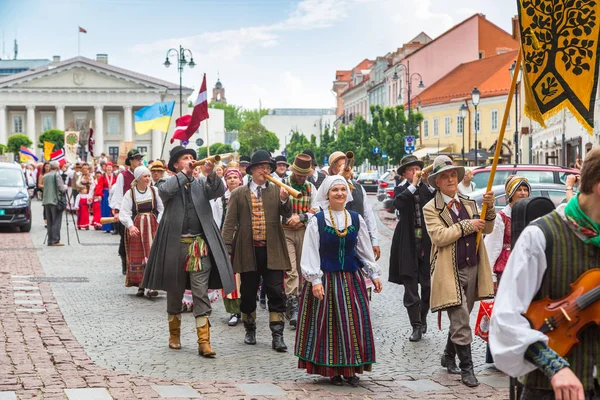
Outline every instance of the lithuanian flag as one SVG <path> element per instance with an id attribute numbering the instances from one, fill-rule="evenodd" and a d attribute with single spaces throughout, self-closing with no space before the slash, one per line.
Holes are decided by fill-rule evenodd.
<path id="1" fill-rule="evenodd" d="M 600 15 L 600 2 L 596 0 L 559 0 L 547 1 L 517 0 L 523 53 L 523 75 L 525 95 L 525 114 L 545 128 L 544 120 L 548 119 L 566 107 L 590 134 L 593 134 L 595 101 L 598 82 L 598 61 L 600 25 L 598 19 Z"/>
<path id="2" fill-rule="evenodd" d="M 161 102 L 142 108 L 134 114 L 135 132 L 141 135 L 146 133 L 151 130 L 155 129 L 166 133 L 170 124 L 170 120 L 174 109 L 175 101 L 169 102 Z"/>

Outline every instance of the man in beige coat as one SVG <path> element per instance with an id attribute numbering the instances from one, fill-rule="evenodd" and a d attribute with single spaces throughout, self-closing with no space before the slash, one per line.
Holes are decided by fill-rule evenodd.
<path id="1" fill-rule="evenodd" d="M 493 298 L 494 294 L 491 269 L 483 240 L 479 245 L 479 252 L 476 248 L 476 237 L 479 230 L 486 234 L 492 233 L 495 220 L 494 195 L 492 191 L 484 194 L 484 202 L 489 206 L 484 220 L 479 219 L 479 213 L 476 202 L 459 193 L 458 186 L 464 175 L 464 167 L 455 165 L 448 156 L 439 156 L 434 160 L 432 172 L 428 178 L 429 184 L 438 190 L 437 195 L 423 208 L 426 227 L 432 242 L 431 257 L 431 299 L 430 306 L 432 312 L 447 310 L 450 321 L 450 329 L 448 341 L 442 359 L 442 366 L 446 367 L 449 373 L 458 373 L 451 346 L 455 348 L 460 361 L 460 372 L 462 383 L 472 388 L 479 384 L 474 374 L 471 352 L 472 336 L 469 317 L 475 301 L 488 298 Z"/>
<path id="2" fill-rule="evenodd" d="M 269 151 L 259 150 L 253 154 L 251 162 L 246 171 L 253 179 L 246 185 L 237 188 L 231 194 L 223 227 L 223 239 L 231 255 L 234 272 L 240 274 L 241 313 L 246 332 L 244 343 L 251 345 L 256 344 L 256 294 L 262 277 L 268 301 L 270 328 L 272 332 L 272 348 L 282 353 L 288 349 L 283 340 L 284 324 L 284 314 L 286 310 L 286 298 L 283 284 L 285 271 L 291 270 L 290 259 L 287 248 L 285 235 L 281 223 L 281 217 L 286 219 L 292 216 L 292 205 L 287 191 L 267 181 L 265 177 L 274 171 L 275 167 Z"/>

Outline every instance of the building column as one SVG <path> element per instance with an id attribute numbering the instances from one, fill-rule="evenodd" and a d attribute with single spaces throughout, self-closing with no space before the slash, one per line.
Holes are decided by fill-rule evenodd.
<path id="1" fill-rule="evenodd" d="M 128 142 L 132 142 L 133 140 L 133 123 L 132 106 L 124 106 L 124 141 Z"/>
<path id="2" fill-rule="evenodd" d="M 153 160 L 157 160 L 160 159 L 162 149 L 163 141 L 167 133 L 163 133 L 160 131 L 156 130 L 152 130 L 152 138 L 151 155 Z"/>
<path id="3" fill-rule="evenodd" d="M 104 139 L 103 116 L 103 106 L 95 106 L 95 117 L 94 122 L 95 122 L 93 138 L 91 138 L 95 141 L 94 150 L 95 157 L 99 157 L 102 152 L 104 152 Z"/>
<path id="4" fill-rule="evenodd" d="M 6 106 L 2 105 L 0 105 L 0 144 L 2 144 L 6 145 L 7 143 L 8 138 L 7 131 L 7 113 Z"/>
<path id="5" fill-rule="evenodd" d="M 65 128 L 65 106 L 59 105 L 55 106 L 56 112 L 56 129 L 63 130 L 64 132 Z"/>
<path id="6" fill-rule="evenodd" d="M 35 148 L 36 146 L 35 123 L 35 106 L 27 106 L 27 119 L 26 121 L 27 127 L 26 131 L 29 138 L 32 142 L 33 143 L 32 147 Z"/>

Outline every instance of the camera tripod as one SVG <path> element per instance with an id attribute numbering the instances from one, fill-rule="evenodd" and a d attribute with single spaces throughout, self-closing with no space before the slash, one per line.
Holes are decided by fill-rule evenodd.
<path id="1" fill-rule="evenodd" d="M 69 224 L 69 213 L 71 216 L 71 218 L 76 235 L 78 244 L 81 244 L 77 229 L 77 226 L 73 213 L 66 209 L 62 212 L 65 214 L 66 227 L 67 239 L 67 244 L 70 245 Z M 73 198 L 69 195 L 68 190 L 64 193 L 65 197 L 66 195 L 67 205 L 71 206 L 71 198 Z M 46 230 L 46 235 L 43 244 L 47 244 L 46 243 L 48 236 L 48 234 Z"/>

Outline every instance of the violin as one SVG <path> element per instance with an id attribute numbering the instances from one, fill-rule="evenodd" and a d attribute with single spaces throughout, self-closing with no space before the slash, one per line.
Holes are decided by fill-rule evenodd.
<path id="1" fill-rule="evenodd" d="M 532 302 L 524 315 L 529 321 L 533 328 L 545 334 L 549 339 L 548 346 L 562 357 L 566 356 L 579 341 L 577 334 L 591 323 L 600 324 L 600 267 L 586 271 L 575 282 L 570 285 L 572 289 L 570 293 L 561 299 L 554 301 L 547 297 L 541 300 Z"/>

